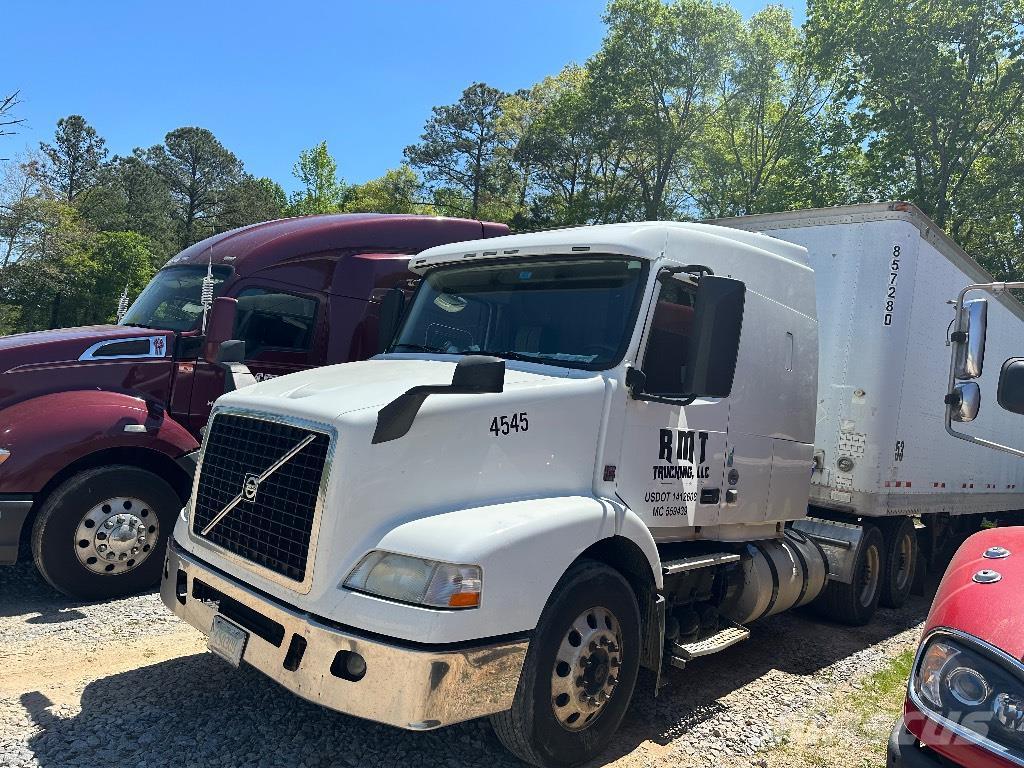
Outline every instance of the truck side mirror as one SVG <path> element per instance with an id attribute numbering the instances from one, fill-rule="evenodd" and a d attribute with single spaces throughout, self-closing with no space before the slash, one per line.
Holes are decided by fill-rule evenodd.
<path id="1" fill-rule="evenodd" d="M 405 308 L 405 292 L 396 287 L 388 290 L 382 298 L 379 307 L 378 332 L 378 352 L 384 352 L 390 345 L 396 332 Z"/>
<path id="2" fill-rule="evenodd" d="M 981 399 L 979 386 L 977 382 L 962 382 L 956 384 L 952 393 L 946 396 L 946 404 L 952 407 L 950 413 L 952 421 L 963 422 L 969 422 L 974 420 L 979 412 Z"/>
<path id="3" fill-rule="evenodd" d="M 976 299 L 964 303 L 959 330 L 955 333 L 952 340 L 958 344 L 955 377 L 963 380 L 979 378 L 982 374 L 986 341 L 988 299 Z"/>
<path id="4" fill-rule="evenodd" d="M 231 340 L 233 336 L 237 310 L 237 299 L 228 297 L 220 297 L 215 299 L 207 317 L 206 330 L 203 352 L 203 359 L 211 363 L 218 363 L 222 343 Z"/>
<path id="5" fill-rule="evenodd" d="M 1015 414 L 1024 414 L 1024 358 L 1010 358 L 1004 362 L 999 377 L 997 393 L 997 403 L 1004 409 Z"/>
<path id="6" fill-rule="evenodd" d="M 683 381 L 683 391 L 693 396 L 725 397 L 731 394 L 739 348 L 745 300 L 745 284 L 741 281 L 730 278 L 704 274 L 698 282 L 689 362 L 686 368 Z"/>
<path id="7" fill-rule="evenodd" d="M 245 355 L 245 341 L 232 339 L 221 342 L 216 357 L 216 364 L 225 371 L 225 377 L 224 394 L 256 383 L 256 379 L 244 363 Z"/>

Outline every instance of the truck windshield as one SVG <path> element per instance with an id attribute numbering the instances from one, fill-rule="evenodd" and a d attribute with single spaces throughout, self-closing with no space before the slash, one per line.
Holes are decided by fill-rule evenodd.
<path id="1" fill-rule="evenodd" d="M 122 324 L 163 330 L 186 331 L 198 328 L 203 310 L 201 299 L 202 281 L 207 272 L 207 266 L 190 265 L 170 267 L 160 270 L 152 279 L 133 303 L 122 320 Z M 223 283 L 232 271 L 227 267 L 213 267 L 212 274 L 215 284 L 214 295 L 218 296 Z"/>
<path id="2" fill-rule="evenodd" d="M 442 268 L 428 274 L 421 285 L 391 351 L 483 354 L 595 370 L 610 368 L 621 360 L 630 336 L 644 284 L 645 263 L 638 259 L 587 256 L 536 259 L 511 263 L 461 265 Z"/>

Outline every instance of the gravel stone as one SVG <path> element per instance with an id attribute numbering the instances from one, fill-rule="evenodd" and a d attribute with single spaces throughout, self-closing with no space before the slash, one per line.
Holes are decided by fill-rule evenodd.
<path id="1" fill-rule="evenodd" d="M 13 690 L 0 675 L 0 768 L 59 768 L 110 765 L 126 768 L 271 768 L 278 766 L 400 768 L 510 768 L 521 765 L 503 749 L 484 719 L 426 733 L 406 732 L 333 712 L 300 699 L 245 665 L 238 671 L 203 649 L 202 638 L 166 610 L 155 593 L 101 603 L 77 603 L 54 592 L 27 563 L 0 569 L 0 670 L 49 669 L 49 665 L 64 665 L 63 677 L 40 671 Z M 829 727 L 825 708 L 836 689 L 848 688 L 915 643 L 928 607 L 927 599 L 914 597 L 902 610 L 882 610 L 873 624 L 858 629 L 833 625 L 801 613 L 784 614 L 753 625 L 751 639 L 715 656 L 695 660 L 684 670 L 670 670 L 655 698 L 653 676 L 643 672 L 626 718 L 606 755 L 594 764 L 649 768 L 766 765 L 756 754 L 777 744 L 797 718 Z M 183 651 L 168 657 L 163 644 L 184 639 Z"/>

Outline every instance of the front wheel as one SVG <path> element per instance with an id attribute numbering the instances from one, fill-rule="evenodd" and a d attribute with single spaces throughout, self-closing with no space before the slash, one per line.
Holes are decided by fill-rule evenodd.
<path id="1" fill-rule="evenodd" d="M 591 760 L 603 750 L 624 717 L 636 682 L 640 655 L 640 618 L 636 597 L 627 580 L 616 570 L 596 561 L 584 560 L 573 565 L 559 583 L 544 610 L 530 646 L 511 710 L 492 716 L 492 724 L 501 742 L 520 759 L 544 768 L 562 768 Z"/>
<path id="2" fill-rule="evenodd" d="M 112 598 L 139 592 L 153 586 L 159 581 L 164 549 L 180 504 L 177 494 L 165 480 L 151 472 L 126 465 L 115 465 L 87 470 L 68 478 L 46 498 L 34 523 L 31 542 L 34 561 L 42 576 L 56 589 L 71 597 L 88 600 Z"/>

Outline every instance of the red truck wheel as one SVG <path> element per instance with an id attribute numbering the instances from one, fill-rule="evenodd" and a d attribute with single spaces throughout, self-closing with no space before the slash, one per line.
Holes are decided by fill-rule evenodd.
<path id="1" fill-rule="evenodd" d="M 69 596 L 81 599 L 105 599 L 139 592 L 155 585 L 159 580 L 165 545 L 181 503 L 176 493 L 166 481 L 151 472 L 127 465 L 114 465 L 84 471 L 66 480 L 49 495 L 36 518 L 32 533 L 32 554 L 38 570 L 53 587 Z"/>

